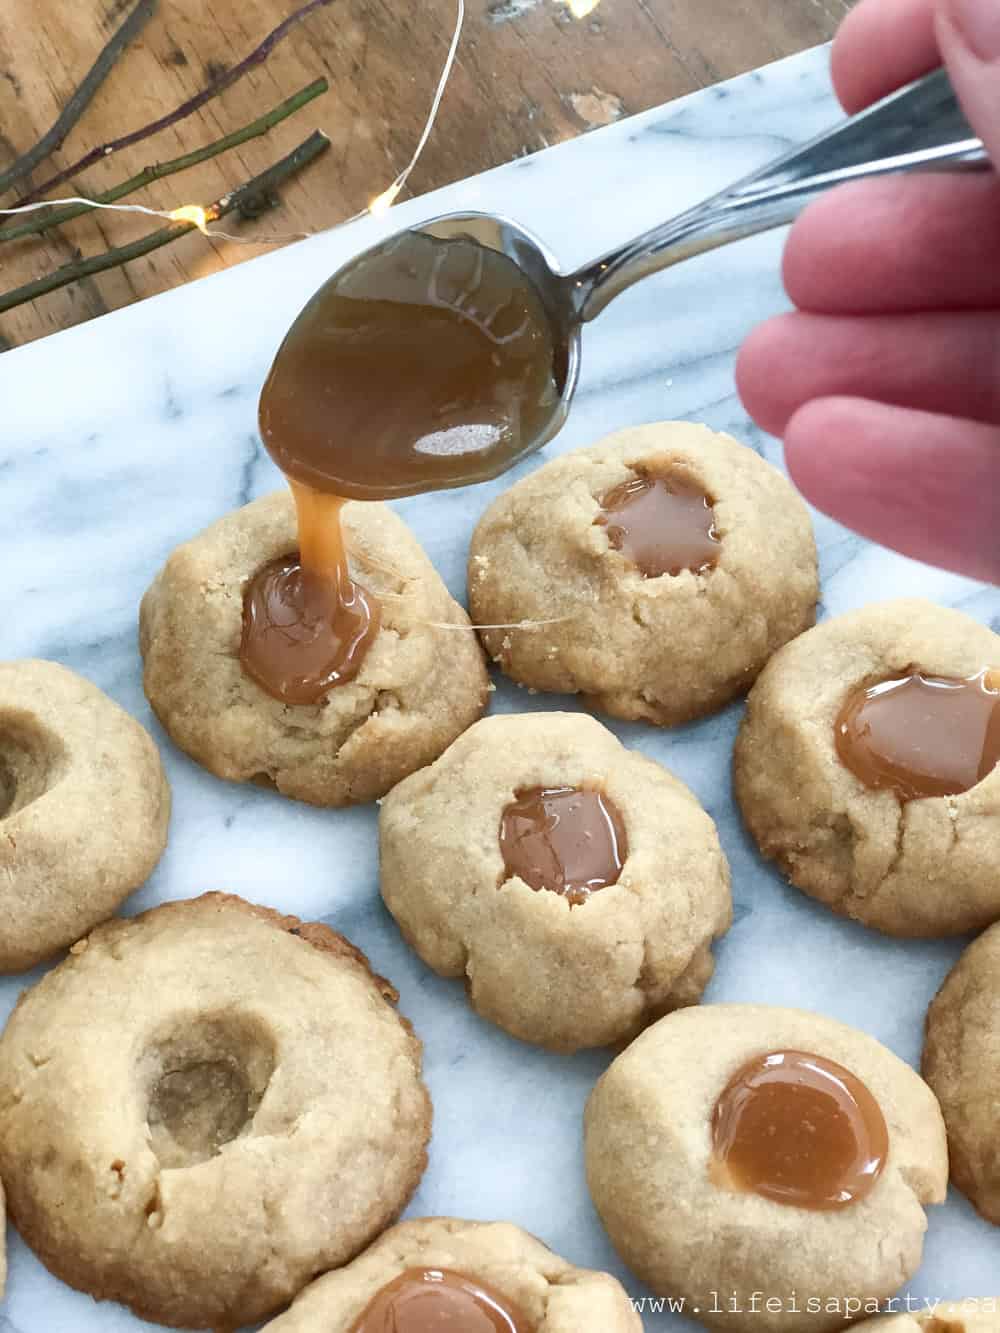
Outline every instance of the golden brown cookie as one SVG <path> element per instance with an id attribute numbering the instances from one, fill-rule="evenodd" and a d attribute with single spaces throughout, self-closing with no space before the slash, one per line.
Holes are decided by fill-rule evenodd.
<path id="1" fill-rule="evenodd" d="M 1000 1226 L 1000 1156 L 997 1144 L 997 1109 L 1000 1104 L 1000 926 L 998 922 L 968 946 L 944 982 L 928 1011 L 922 1068 L 941 1105 L 947 1129 L 953 1181 L 986 1219 Z"/>
<path id="2" fill-rule="evenodd" d="M 481 653 L 464 611 L 452 600 L 435 570 L 401 519 L 380 503 L 347 504 L 342 515 L 353 575 L 381 604 L 381 627 L 355 679 L 331 690 L 320 705 L 287 705 L 267 693 L 243 672 L 239 659 L 245 584 L 260 567 L 297 549 L 294 505 L 289 493 L 279 491 L 226 516 L 175 550 L 143 599 L 140 622 L 145 688 L 151 705 L 177 744 L 217 776 L 237 781 L 264 780 L 288 796 L 328 807 L 375 800 L 404 776 L 430 762 L 484 710 L 488 683 Z"/>
<path id="3" fill-rule="evenodd" d="M 409 1221 L 393 1228 L 349 1266 L 318 1279 L 296 1299 L 289 1311 L 266 1326 L 266 1333 L 412 1333 L 437 1327 L 430 1303 L 446 1305 L 454 1321 L 442 1326 L 457 1329 L 458 1301 L 464 1295 L 474 1311 L 476 1295 L 492 1297 L 506 1317 L 504 1333 L 608 1333 L 642 1333 L 642 1324 L 620 1284 L 607 1274 L 575 1268 L 518 1227 L 505 1223 L 479 1223 L 443 1218 Z M 418 1301 L 423 1323 L 412 1314 L 413 1328 L 400 1309 L 398 1291 L 406 1302 Z M 415 1292 L 412 1282 L 446 1288 L 442 1296 Z M 434 1273 L 447 1275 L 444 1282 L 434 1282 Z M 380 1295 L 389 1284 L 396 1284 L 393 1292 Z M 458 1296 L 452 1294 L 461 1283 Z"/>
<path id="4" fill-rule="evenodd" d="M 649 1028 L 617 1059 L 597 1084 L 585 1113 L 586 1168 L 593 1200 L 615 1247 L 631 1269 L 660 1295 L 685 1298 L 685 1312 L 711 1327 L 817 1333 L 846 1323 L 844 1301 L 850 1298 L 855 1316 L 898 1289 L 920 1264 L 926 1204 L 943 1201 L 947 1182 L 947 1152 L 941 1115 L 933 1095 L 913 1070 L 871 1037 L 820 1015 L 769 1006 L 726 1004 L 683 1009 Z"/>
<path id="5" fill-rule="evenodd" d="M 674 725 L 716 710 L 749 687 L 773 651 L 813 623 L 818 589 L 815 546 L 807 509 L 783 475 L 733 438 L 690 423 L 662 422 L 622 431 L 594 446 L 559 456 L 500 496 L 484 514 L 473 536 L 468 573 L 470 610 L 477 625 L 540 624 L 481 631 L 488 653 L 513 680 L 537 690 L 584 693 L 598 709 L 617 717 Z"/>
<path id="6" fill-rule="evenodd" d="M 166 845 L 171 794 L 156 745 L 142 726 L 90 682 L 52 661 L 25 660 L 0 663 L 0 879 L 4 887 L 0 921 L 0 972 L 22 971 L 51 956 L 106 918 L 150 876 Z"/>
<path id="7" fill-rule="evenodd" d="M 58 1277 L 97 1298 L 122 1301 L 143 1317 L 178 1327 L 229 1329 L 264 1318 L 289 1300 L 318 1273 L 347 1262 L 393 1221 L 408 1200 L 424 1169 L 432 1108 L 420 1075 L 421 1046 L 394 1008 L 396 993 L 343 936 L 220 893 L 168 904 L 132 920 L 107 923 L 76 946 L 68 959 L 23 995 L 0 1041 L 0 1161 L 11 1217 L 29 1245 Z"/>
<path id="8" fill-rule="evenodd" d="M 917 1305 L 910 1311 L 903 1310 L 863 1321 L 853 1326 L 857 1333 L 918 1333 L 1000 1333 L 1000 1297 L 980 1297 L 951 1302 L 930 1304 L 921 1308 Z"/>
<path id="9" fill-rule="evenodd" d="M 734 753 L 735 790 L 745 821 L 764 855 L 776 860 L 793 884 L 836 911 L 896 936 L 936 936 L 979 929 L 1000 915 L 1000 768 L 976 781 L 975 757 L 956 743 L 982 748 L 989 711 L 1000 698 L 982 689 L 984 668 L 1000 667 L 1000 636 L 962 614 L 915 599 L 875 604 L 823 623 L 785 647 L 771 661 L 752 691 Z M 938 765 L 940 750 L 954 786 L 960 785 L 962 762 L 972 763 L 967 792 L 910 799 L 921 775 L 909 769 Z M 869 688 L 883 693 L 876 698 L 896 711 L 877 717 L 856 710 Z M 933 683 L 947 681 L 977 681 L 975 698 Z M 861 776 L 841 758 L 842 728 L 849 729 L 850 761 L 867 776 Z M 883 786 L 871 786 L 871 772 L 880 766 Z M 890 741 L 898 751 L 895 761 L 886 748 Z M 893 783 L 910 784 L 902 793 Z M 1000 744 L 1000 713 L 995 737 Z"/>
<path id="10" fill-rule="evenodd" d="M 436 763 L 402 782 L 382 802 L 380 815 L 381 895 L 410 945 L 440 975 L 465 978 L 471 1003 L 478 1012 L 522 1040 L 565 1051 L 623 1040 L 671 1008 L 697 1002 L 712 973 L 711 943 L 731 922 L 729 870 L 712 821 L 686 786 L 650 759 L 627 749 L 595 719 L 577 713 L 532 714 L 487 717 L 461 736 Z"/>

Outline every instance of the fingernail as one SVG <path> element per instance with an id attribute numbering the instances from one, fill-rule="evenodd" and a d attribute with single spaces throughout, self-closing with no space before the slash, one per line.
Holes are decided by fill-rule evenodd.
<path id="1" fill-rule="evenodd" d="M 945 0 L 944 11 L 966 44 L 980 60 L 990 62 L 1000 59 L 1000 0 Z"/>

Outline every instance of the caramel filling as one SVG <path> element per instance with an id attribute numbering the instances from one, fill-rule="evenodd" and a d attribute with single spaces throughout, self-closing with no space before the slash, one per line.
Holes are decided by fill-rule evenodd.
<path id="1" fill-rule="evenodd" d="M 836 748 L 842 763 L 871 789 L 891 789 L 903 800 L 956 795 L 969 790 L 989 774 L 1000 761 L 1000 673 L 983 671 L 968 679 L 926 676 L 917 672 L 851 693 L 839 714 L 835 730 Z"/>
<path id="2" fill-rule="evenodd" d="M 573 906 L 583 903 L 591 894 L 617 882 L 628 853 L 627 836 L 621 815 L 607 796 L 593 789 L 535 787 L 516 791 L 515 800 L 503 810 L 498 839 L 507 877 L 518 877 L 535 890 L 549 890 L 565 896 Z"/>
<path id="3" fill-rule="evenodd" d="M 379 629 L 380 615 L 377 600 L 350 577 L 344 545 L 340 516 L 343 500 L 292 481 L 297 512 L 300 544 L 300 553 L 275 559 L 256 572 L 244 593 L 241 662 L 244 670 L 268 693 L 288 704 L 318 704 L 330 689 L 355 678 Z"/>
<path id="4" fill-rule="evenodd" d="M 684 481 L 637 477 L 611 490 L 602 499 L 602 511 L 595 521 L 606 528 L 609 544 L 630 560 L 646 578 L 678 574 L 685 570 L 700 573 L 714 567 L 719 558 L 721 543 L 716 533 L 714 510 L 707 496 L 696 487 Z"/>
<path id="5" fill-rule="evenodd" d="M 534 1325 L 504 1297 L 485 1283 L 450 1270 L 412 1269 L 406 1271 L 379 1291 L 350 1329 L 348 1333 L 534 1333 Z"/>
<path id="6" fill-rule="evenodd" d="M 463 240 L 442 241 L 407 232 L 380 252 L 362 256 L 330 280 L 306 306 L 284 340 L 262 392 L 258 414 L 264 444 L 293 487 L 298 512 L 299 553 L 274 560 L 256 573 L 245 591 L 241 661 L 244 671 L 270 694 L 288 704 L 317 704 L 331 689 L 356 677 L 379 628 L 379 605 L 348 573 L 340 521 L 343 498 L 380 499 L 469 483 L 502 472 L 543 429 L 557 400 L 550 326 L 536 291 L 507 257 Z"/>
<path id="7" fill-rule="evenodd" d="M 558 398 L 553 371 L 553 347 L 548 318 L 533 287 L 507 257 L 463 240 L 442 241 L 410 232 L 376 255 L 364 255 L 328 282 L 305 307 L 283 343 L 264 388 L 260 405 L 260 425 L 266 447 L 285 475 L 318 489 L 355 499 L 377 499 L 464 484 L 501 472 L 544 427 Z"/>
<path id="8" fill-rule="evenodd" d="M 889 1148 L 888 1131 L 882 1111 L 868 1088 L 846 1068 L 821 1056 L 788 1049 L 756 1057 L 740 1068 L 725 1088 L 714 1109 L 711 1126 L 713 1153 L 711 1176 L 722 1187 L 810 1210 L 834 1210 L 858 1202 L 871 1192 L 884 1167 Z"/>

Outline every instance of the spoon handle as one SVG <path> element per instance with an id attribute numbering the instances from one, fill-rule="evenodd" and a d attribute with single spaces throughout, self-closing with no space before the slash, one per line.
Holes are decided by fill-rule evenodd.
<path id="1" fill-rule="evenodd" d="M 914 171 L 960 171 L 989 169 L 990 163 L 984 147 L 966 121 L 945 69 L 940 68 L 758 170 L 693 208 L 582 269 L 571 278 L 576 308 L 582 321 L 593 319 L 614 297 L 640 279 L 694 255 L 792 222 L 809 202 L 832 187 L 853 180 Z"/>

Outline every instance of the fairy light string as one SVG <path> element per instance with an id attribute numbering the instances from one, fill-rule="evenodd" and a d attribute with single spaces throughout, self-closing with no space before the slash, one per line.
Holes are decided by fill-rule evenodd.
<path id="1" fill-rule="evenodd" d="M 280 244 L 307 238 L 318 233 L 306 232 L 247 237 L 230 233 L 211 227 L 208 209 L 196 203 L 186 203 L 168 210 L 133 204 L 104 203 L 79 196 L 69 196 L 0 210 L 0 215 L 12 216 L 65 206 L 80 205 L 87 209 L 144 215 L 168 221 L 191 223 L 203 236 L 239 244 Z M 335 225 L 344 226 L 365 216 L 381 217 L 387 213 L 405 187 L 411 174 L 418 164 L 429 141 L 437 120 L 440 107 L 452 74 L 460 46 L 466 18 L 466 0 L 458 0 L 454 31 L 426 120 L 411 157 L 389 186 L 370 200 L 366 207 Z M 602 0 L 563 0 L 574 19 L 583 19 L 597 8 Z"/>
<path id="2" fill-rule="evenodd" d="M 283 244 L 289 241 L 304 239 L 318 233 L 312 232 L 243 236 L 219 230 L 210 225 L 212 220 L 209 210 L 197 203 L 186 203 L 168 210 L 137 204 L 101 203 L 78 195 L 37 202 L 0 210 L 0 216 L 14 216 L 62 206 L 83 205 L 88 209 L 144 215 L 168 221 L 192 224 L 205 237 L 241 244 Z M 454 30 L 426 120 L 410 159 L 386 189 L 373 197 L 365 208 L 333 225 L 342 227 L 367 215 L 379 217 L 385 214 L 397 199 L 420 160 L 432 134 L 460 47 L 466 14 L 465 0 L 458 0 Z M 586 0 L 573 0 L 580 4 Z"/>

